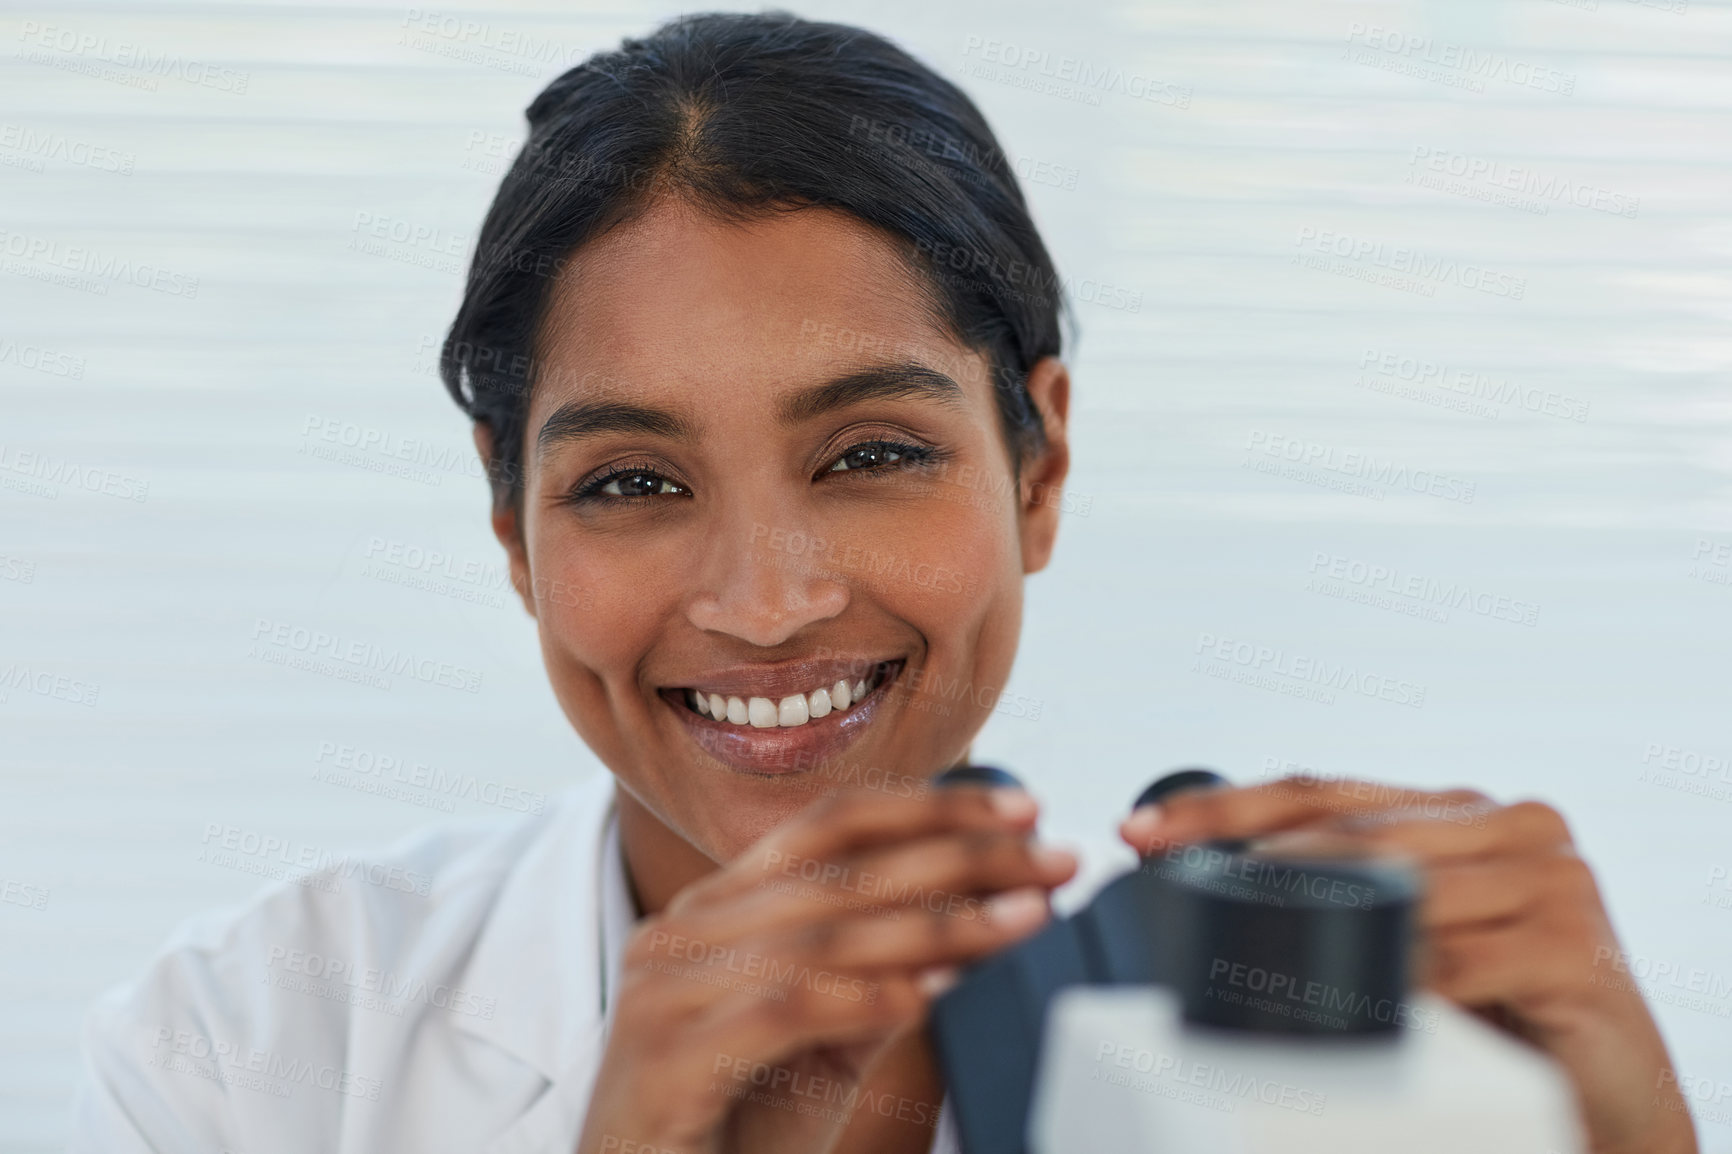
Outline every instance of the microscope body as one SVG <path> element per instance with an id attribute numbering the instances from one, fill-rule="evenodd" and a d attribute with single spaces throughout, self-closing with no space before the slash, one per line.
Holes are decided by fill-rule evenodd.
<path id="1" fill-rule="evenodd" d="M 975 966 L 934 1007 L 930 1033 L 944 1072 L 964 1154 L 1360 1154 L 1579 1154 L 1584 1149 L 1568 1082 L 1550 1058 L 1438 998 L 1410 990 L 1420 883 L 1418 871 L 1400 860 L 1271 855 L 1239 841 L 1170 847 L 1105 885 L 1084 908 Z M 1139 803 L 1182 788 L 1218 788 L 1225 781 L 1211 771 L 1191 769 L 1167 775 L 1144 792 Z M 1004 771 L 982 769 L 973 784 L 1006 784 Z"/>
<path id="2" fill-rule="evenodd" d="M 1050 1004 L 1026 1140 L 1032 1154 L 1333 1154 L 1579 1154 L 1583 1147 L 1568 1081 L 1545 1056 L 1432 995 L 1414 997 L 1402 1029 L 1386 1034 L 1334 1037 L 1259 1034 L 1187 1024 L 1177 995 L 1162 986 L 1074 986 L 1060 991 Z"/>

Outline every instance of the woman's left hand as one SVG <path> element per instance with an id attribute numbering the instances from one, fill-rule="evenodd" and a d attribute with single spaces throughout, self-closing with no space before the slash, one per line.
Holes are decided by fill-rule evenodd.
<path id="1" fill-rule="evenodd" d="M 1121 826 L 1121 836 L 1145 857 L 1182 844 L 1216 838 L 1256 838 L 1270 850 L 1342 845 L 1401 854 L 1421 866 L 1426 886 L 1418 918 L 1423 936 L 1424 985 L 1542 1048 L 1562 1065 L 1573 1084 L 1593 1154 L 1695 1154 L 1694 1128 L 1662 1037 L 1626 965 L 1591 872 L 1576 853 L 1565 820 L 1548 805 L 1530 801 L 1502 806 L 1473 791 L 1424 792 L 1365 782 L 1290 778 L 1251 788 L 1186 791 L 1134 812 Z"/>

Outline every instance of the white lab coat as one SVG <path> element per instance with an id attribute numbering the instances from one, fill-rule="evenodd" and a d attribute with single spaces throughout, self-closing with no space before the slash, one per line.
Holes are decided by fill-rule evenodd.
<path id="1" fill-rule="evenodd" d="M 85 1067 L 74 1110 L 73 1154 L 393 1154 L 569 1154 L 575 1147 L 606 1037 L 621 951 L 634 919 L 618 844 L 613 778 L 606 773 L 565 793 L 541 816 L 446 823 L 366 858 L 274 885 L 243 907 L 202 915 L 181 927 L 140 978 L 109 992 L 90 1009 L 85 1028 Z M 941 1110 L 931 1154 L 956 1154 L 957 1144 L 948 1110 Z"/>

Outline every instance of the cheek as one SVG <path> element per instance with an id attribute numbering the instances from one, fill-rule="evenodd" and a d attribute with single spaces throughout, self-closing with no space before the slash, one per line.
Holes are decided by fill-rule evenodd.
<path id="1" fill-rule="evenodd" d="M 649 550 L 618 548 L 611 543 L 554 538 L 539 540 L 530 559 L 542 646 L 558 688 L 573 687 L 573 680 L 602 681 L 629 678 L 678 594 L 666 564 Z"/>
<path id="2" fill-rule="evenodd" d="M 934 489 L 933 499 L 922 502 L 917 516 L 901 516 L 885 533 L 895 563 L 883 574 L 865 581 L 881 605 L 916 628 L 928 642 L 927 671 L 915 687 L 911 705 L 933 716 L 943 730 L 968 737 L 990 716 L 993 696 L 1004 684 L 1014 659 L 1020 628 L 1022 585 L 1021 557 L 1016 522 L 1002 487 L 946 485 Z"/>

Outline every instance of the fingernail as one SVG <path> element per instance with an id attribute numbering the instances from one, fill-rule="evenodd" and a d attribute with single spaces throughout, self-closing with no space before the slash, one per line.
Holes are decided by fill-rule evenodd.
<path id="1" fill-rule="evenodd" d="M 1035 814 L 1039 808 L 1031 795 L 1024 790 L 1005 787 L 999 787 L 989 790 L 991 802 L 1000 815 L 1009 819 L 1025 819 Z"/>
<path id="2" fill-rule="evenodd" d="M 959 979 L 959 969 L 954 966 L 943 966 L 929 969 L 921 973 L 916 980 L 916 984 L 921 993 L 929 997 L 937 997 L 953 987 Z"/>
<path id="3" fill-rule="evenodd" d="M 1077 855 L 1072 851 L 1058 846 L 1038 845 L 1031 850 L 1031 856 L 1036 866 L 1044 872 L 1053 872 L 1074 867 L 1078 862 Z"/>
<path id="4" fill-rule="evenodd" d="M 1046 919 L 1048 912 L 1045 896 L 1041 889 L 1025 888 L 999 894 L 990 899 L 985 906 L 986 921 L 1009 932 L 1016 932 L 1038 925 Z"/>
<path id="5" fill-rule="evenodd" d="M 1126 820 L 1126 826 L 1140 830 L 1152 830 L 1159 826 L 1164 817 L 1164 810 L 1157 804 L 1148 804 L 1135 809 Z"/>

